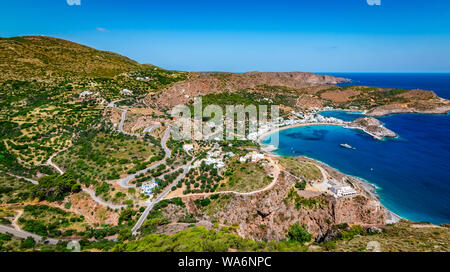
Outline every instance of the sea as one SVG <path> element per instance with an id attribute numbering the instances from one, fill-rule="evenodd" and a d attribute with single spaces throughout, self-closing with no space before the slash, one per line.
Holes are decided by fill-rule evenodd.
<path id="1" fill-rule="evenodd" d="M 306 156 L 323 162 L 347 174 L 359 177 L 376 186 L 381 201 L 384 206 L 401 217 L 418 222 L 429 222 L 435 224 L 450 223 L 450 114 L 439 115 L 417 114 L 395 114 L 390 116 L 376 117 L 388 128 L 397 133 L 400 137 L 393 139 L 377 140 L 359 130 L 349 129 L 331 125 L 327 125 L 300 127 L 280 131 L 278 149 L 274 152 L 282 156 Z M 348 86 L 352 85 L 391 88 L 420 89 L 431 90 L 441 97 L 450 99 L 450 74 L 402 74 L 358 73 L 329 73 L 336 76 L 348 78 L 353 81 L 339 85 Z M 335 117 L 347 121 L 354 120 L 364 115 L 359 112 L 333 111 L 324 111 L 321 115 Z M 270 135 L 263 140 L 262 144 L 270 144 L 272 136 Z M 356 149 L 347 149 L 339 145 L 346 143 L 350 145 Z"/>

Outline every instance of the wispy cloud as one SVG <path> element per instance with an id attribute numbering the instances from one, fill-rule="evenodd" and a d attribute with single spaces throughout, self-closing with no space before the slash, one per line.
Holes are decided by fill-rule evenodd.
<path id="1" fill-rule="evenodd" d="M 97 27 L 96 30 L 100 32 L 106 32 L 104 33 L 110 32 L 110 31 L 106 29 L 101 27 Z"/>
<path id="2" fill-rule="evenodd" d="M 80 6 L 81 4 L 81 0 L 66 0 L 67 4 L 71 6 L 75 5 Z"/>

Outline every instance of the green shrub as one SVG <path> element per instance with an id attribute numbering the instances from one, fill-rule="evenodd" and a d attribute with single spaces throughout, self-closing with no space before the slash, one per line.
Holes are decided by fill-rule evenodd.
<path id="1" fill-rule="evenodd" d="M 294 241 L 302 243 L 307 242 L 308 242 L 311 240 L 312 236 L 303 226 L 301 226 L 297 223 L 296 223 L 290 227 L 286 236 L 290 241 Z"/>

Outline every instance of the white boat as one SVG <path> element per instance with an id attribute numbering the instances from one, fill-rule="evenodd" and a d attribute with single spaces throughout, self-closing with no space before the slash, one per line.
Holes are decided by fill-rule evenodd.
<path id="1" fill-rule="evenodd" d="M 357 148 L 355 148 L 350 145 L 346 143 L 344 144 L 340 144 L 340 146 L 344 148 L 351 149 L 355 150 Z"/>

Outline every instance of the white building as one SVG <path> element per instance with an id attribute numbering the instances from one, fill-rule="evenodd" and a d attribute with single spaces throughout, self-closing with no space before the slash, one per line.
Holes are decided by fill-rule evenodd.
<path id="1" fill-rule="evenodd" d="M 225 165 L 221 158 L 215 158 L 209 157 L 204 160 L 204 161 L 206 165 L 210 165 L 213 164 L 215 169 L 220 169 L 224 167 L 225 167 Z"/>
<path id="2" fill-rule="evenodd" d="M 239 158 L 240 162 L 246 162 L 250 157 L 252 162 L 256 162 L 260 160 L 264 159 L 264 154 L 253 152 L 251 153 L 249 153 L 242 157 Z"/>
<path id="3" fill-rule="evenodd" d="M 235 154 L 232 152 L 228 152 L 223 155 L 229 157 L 234 157 Z"/>
<path id="4" fill-rule="evenodd" d="M 329 189 L 337 196 L 340 197 L 347 196 L 356 195 L 357 192 L 351 187 L 349 186 L 340 186 L 336 185 L 338 186 L 333 186 Z"/>
<path id="5" fill-rule="evenodd" d="M 187 152 L 192 151 L 194 148 L 195 147 L 191 144 L 185 144 L 184 146 L 183 144 L 183 149 Z"/>
<path id="6" fill-rule="evenodd" d="M 145 194 L 150 195 L 152 194 L 152 190 L 157 186 L 157 182 L 155 181 L 150 181 L 152 182 L 147 182 L 143 183 L 143 185 L 141 187 L 142 190 Z"/>
<path id="7" fill-rule="evenodd" d="M 244 157 L 240 157 L 239 161 L 242 162 L 246 162 L 248 158 L 247 156 L 242 156 Z"/>
<path id="8" fill-rule="evenodd" d="M 79 94 L 79 97 L 85 98 L 84 97 L 94 94 L 90 91 L 83 91 L 83 92 Z"/>
<path id="9" fill-rule="evenodd" d="M 126 89 L 124 89 L 120 92 L 125 95 L 129 95 L 133 94 L 133 91 Z"/>
<path id="10" fill-rule="evenodd" d="M 252 161 L 254 162 L 264 159 L 264 154 L 259 153 L 255 153 L 253 154 L 252 155 Z"/>

